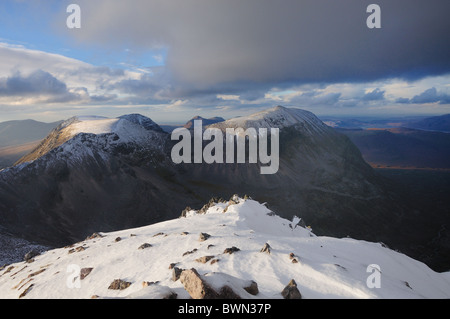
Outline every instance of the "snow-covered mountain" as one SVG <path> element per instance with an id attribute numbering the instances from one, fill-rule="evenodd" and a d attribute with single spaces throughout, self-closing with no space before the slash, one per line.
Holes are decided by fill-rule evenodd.
<path id="1" fill-rule="evenodd" d="M 277 216 L 263 204 L 253 200 L 234 196 L 228 201 L 211 201 L 199 211 L 187 210 L 180 218 L 138 228 L 108 233 L 97 233 L 84 240 L 70 246 L 47 251 L 28 260 L 6 266 L 0 270 L 0 298 L 48 299 L 71 298 L 176 298 L 181 299 L 196 298 L 216 298 L 227 299 L 240 297 L 244 299 L 319 298 L 450 298 L 450 273 L 436 273 L 422 263 L 390 249 L 382 244 L 345 238 L 340 239 L 315 235 L 310 228 L 301 226 L 297 217 L 292 221 Z"/>
<path id="2" fill-rule="evenodd" d="M 303 129 L 303 133 L 310 135 L 321 134 L 329 132 L 328 127 L 312 113 L 306 110 L 291 108 L 287 108 L 280 106 L 274 107 L 248 116 L 235 118 L 222 122 L 209 125 L 209 127 L 215 127 L 224 130 L 227 128 L 241 128 L 245 129 L 250 128 L 277 128 L 281 129 L 294 126 L 301 126 Z"/>
<path id="3" fill-rule="evenodd" d="M 97 148 L 98 153 L 110 153 L 117 145 L 131 144 L 141 149 L 151 149 L 163 147 L 163 143 L 167 134 L 155 123 L 150 119 L 138 114 L 131 114 L 112 119 L 95 116 L 81 116 L 71 118 L 61 124 L 50 133 L 41 143 L 36 149 L 26 156 L 19 160 L 17 164 L 28 163 L 45 155 L 54 149 L 62 146 L 58 153 L 71 154 L 70 158 L 86 155 L 86 151 L 91 157 L 94 154 L 93 149 Z"/>
<path id="4" fill-rule="evenodd" d="M 272 208 L 290 220 L 296 214 L 313 226 L 317 234 L 344 237 L 348 235 L 354 238 L 386 242 L 396 248 L 407 248 L 415 244 L 411 236 L 401 244 L 402 232 L 412 233 L 407 227 L 400 227 L 405 210 L 383 181 L 363 159 L 358 149 L 347 137 L 326 126 L 309 111 L 276 107 L 250 116 L 215 124 L 218 128 L 224 125 L 260 128 L 274 126 L 280 128 L 280 162 L 277 174 L 261 176 L 259 164 L 174 164 L 171 159 L 171 147 L 176 143 L 149 118 L 136 114 L 111 119 L 99 117 L 76 117 L 69 119 L 53 130 L 37 148 L 13 167 L 0 171 L 0 223 L 12 234 L 38 243 L 55 247 L 78 241 L 94 231 L 112 231 L 146 225 L 171 219 L 186 206 L 197 207 L 212 197 L 228 198 L 235 193 L 248 194 L 257 200 L 270 202 Z"/>

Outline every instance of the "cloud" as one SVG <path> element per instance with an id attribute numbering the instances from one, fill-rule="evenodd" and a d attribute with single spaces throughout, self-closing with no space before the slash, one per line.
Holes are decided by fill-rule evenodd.
<path id="1" fill-rule="evenodd" d="M 383 100 L 384 98 L 385 91 L 382 91 L 378 88 L 377 88 L 372 91 L 368 93 L 365 94 L 362 98 L 363 101 L 376 101 Z"/>
<path id="2" fill-rule="evenodd" d="M 444 93 L 438 92 L 436 88 L 432 86 L 432 88 L 426 90 L 420 94 L 419 95 L 415 95 L 414 97 L 410 99 L 406 98 L 400 98 L 396 100 L 397 103 L 406 104 L 422 104 L 433 103 L 446 104 L 450 104 L 450 95 Z"/>
<path id="3" fill-rule="evenodd" d="M 38 70 L 27 76 L 24 76 L 18 72 L 10 77 L 0 78 L 0 97 L 3 100 L 9 100 L 16 103 L 25 100 L 29 101 L 30 98 L 34 98 L 37 101 L 48 103 L 59 103 L 77 101 L 81 100 L 86 94 L 85 88 L 69 90 L 66 85 L 66 84 L 59 80 L 49 73 L 41 70 Z"/>
<path id="4" fill-rule="evenodd" d="M 175 85 L 189 86 L 191 90 L 202 90 L 211 86 L 239 88 L 243 83 L 254 83 L 271 86 L 287 82 L 295 83 L 324 82 L 330 83 L 347 82 L 363 82 L 396 77 L 412 80 L 450 72 L 450 61 L 448 57 L 450 46 L 450 39 L 447 35 L 450 25 L 448 15 L 450 4 L 447 0 L 434 0 L 422 2 L 378 0 L 382 14 L 382 28 L 377 30 L 368 29 L 366 25 L 366 8 L 372 1 L 284 0 L 283 5 L 271 0 L 221 1 L 199 0 L 170 1 L 162 0 L 133 0 L 125 2 L 117 0 L 101 0 L 95 1 L 79 0 L 79 4 L 83 9 L 83 29 L 70 35 L 85 43 L 94 43 L 110 47 L 128 45 L 141 49 L 167 48 L 166 65 Z"/>

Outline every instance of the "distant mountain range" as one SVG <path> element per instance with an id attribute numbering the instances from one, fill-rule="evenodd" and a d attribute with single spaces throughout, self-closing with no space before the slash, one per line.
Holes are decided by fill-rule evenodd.
<path id="1" fill-rule="evenodd" d="M 422 120 L 408 124 L 404 125 L 409 128 L 413 128 L 422 130 L 433 131 L 447 132 L 450 133 L 450 114 L 445 115 L 426 118 Z"/>
<path id="2" fill-rule="evenodd" d="M 450 132 L 450 114 L 445 115 L 428 117 L 421 116 L 395 117 L 381 119 L 365 118 L 354 119 L 350 118 L 345 118 L 325 117 L 321 119 L 328 125 L 335 128 L 354 129 L 383 128 L 409 128 L 429 131 Z"/>

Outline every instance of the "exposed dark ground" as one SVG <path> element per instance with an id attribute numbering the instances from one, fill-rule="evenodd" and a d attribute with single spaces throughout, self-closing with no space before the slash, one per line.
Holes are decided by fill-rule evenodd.
<path id="1" fill-rule="evenodd" d="M 409 216 L 404 216 L 409 222 L 405 224 L 405 228 L 399 230 L 403 237 L 404 243 L 398 245 L 399 251 L 408 250 L 408 255 L 425 263 L 431 268 L 438 272 L 450 271 L 450 171 L 434 170 L 402 169 L 384 169 L 375 169 L 378 173 L 392 181 L 392 185 L 405 199 L 413 208 Z M 407 246 L 406 244 L 408 236 L 412 238 L 421 238 L 424 244 Z"/>

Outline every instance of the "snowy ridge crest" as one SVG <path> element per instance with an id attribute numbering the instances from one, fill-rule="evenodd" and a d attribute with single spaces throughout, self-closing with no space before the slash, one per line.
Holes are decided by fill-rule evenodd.
<path id="1" fill-rule="evenodd" d="M 276 106 L 276 107 L 247 116 L 232 119 L 222 122 L 213 124 L 208 126 L 217 128 L 224 130 L 227 128 L 241 128 L 245 129 L 250 128 L 277 128 L 281 129 L 293 126 L 300 126 L 304 132 L 312 135 L 315 134 L 322 134 L 329 132 L 329 128 L 311 112 L 305 110 L 293 108 L 286 108 L 282 106 Z"/>
<path id="2" fill-rule="evenodd" d="M 97 233 L 76 244 L 42 253 L 28 262 L 20 262 L 0 268 L 0 298 L 169 298 L 185 299 L 216 298 L 275 299 L 296 298 L 450 298 L 450 273 L 435 273 L 424 264 L 387 248 L 380 244 L 346 238 L 340 239 L 313 235 L 309 229 L 296 224 L 298 218 L 291 222 L 275 215 L 263 204 L 248 198 L 233 197 L 230 201 L 212 201 L 199 210 L 185 210 L 184 217 L 138 228 L 106 233 Z M 375 264 L 380 268 L 379 287 L 375 288 L 368 284 L 369 274 L 366 269 Z"/>

